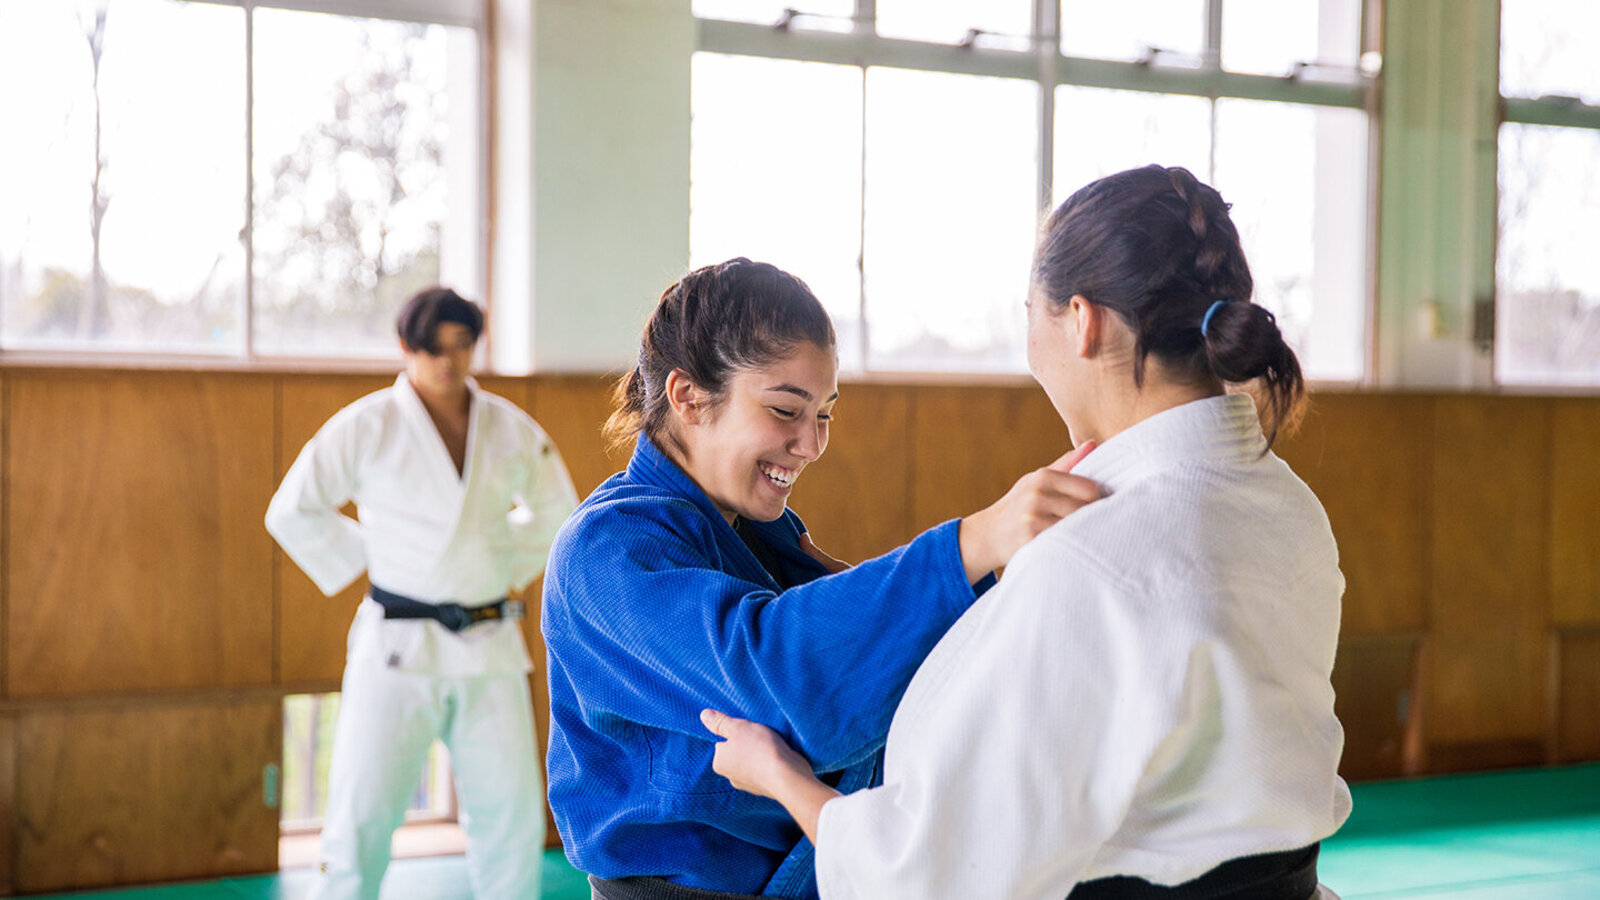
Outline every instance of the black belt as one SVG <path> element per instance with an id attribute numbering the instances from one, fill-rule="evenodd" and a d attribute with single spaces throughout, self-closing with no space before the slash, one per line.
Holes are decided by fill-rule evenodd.
<path id="1" fill-rule="evenodd" d="M 1068 900 L 1306 900 L 1314 895 L 1318 887 L 1316 864 L 1320 843 L 1295 850 L 1237 858 L 1223 863 L 1192 880 L 1175 886 L 1158 885 L 1137 877 L 1117 876 L 1081 883 L 1069 895 Z"/>
<path id="2" fill-rule="evenodd" d="M 683 886 L 657 877 L 629 877 L 617 879 L 602 879 L 590 874 L 591 900 L 763 900 L 761 896 L 713 891 Z"/>
<path id="3" fill-rule="evenodd" d="M 519 619 L 523 617 L 523 604 L 504 598 L 484 605 L 468 607 L 457 603 L 427 603 L 393 593 L 375 585 L 370 585 L 369 596 L 383 608 L 385 619 L 433 619 L 452 631 L 459 632 L 479 622 Z"/>
<path id="4" fill-rule="evenodd" d="M 1158 885 L 1137 877 L 1117 876 L 1081 883 L 1069 894 L 1068 900 L 1309 900 L 1318 888 L 1316 866 L 1320 843 L 1296 850 L 1243 857 L 1222 863 L 1193 880 L 1174 886 Z M 761 899 L 753 895 L 731 894 L 687 887 L 655 877 L 603 879 L 590 875 L 591 900 L 724 900 L 728 898 Z"/>

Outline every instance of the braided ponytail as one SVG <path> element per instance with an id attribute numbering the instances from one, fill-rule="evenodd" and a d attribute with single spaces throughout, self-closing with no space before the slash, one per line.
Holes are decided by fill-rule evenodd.
<path id="1" fill-rule="evenodd" d="M 1059 310 L 1076 295 L 1115 311 L 1135 334 L 1134 379 L 1142 386 L 1147 356 L 1155 355 L 1174 378 L 1198 383 L 1207 380 L 1249 385 L 1262 411 L 1269 447 L 1281 429 L 1294 427 L 1304 403 L 1304 384 L 1299 365 L 1268 310 L 1251 303 L 1253 280 L 1226 203 L 1215 189 L 1198 181 L 1187 169 L 1152 165 L 1102 178 L 1077 191 L 1049 217 L 1036 255 L 1033 274 L 1036 287 Z"/>
<path id="2" fill-rule="evenodd" d="M 1224 383 L 1252 385 L 1250 389 L 1264 415 L 1269 448 L 1279 431 L 1292 432 L 1299 422 L 1304 409 L 1304 380 L 1296 355 L 1286 343 L 1271 311 L 1250 302 L 1229 302 L 1217 309 L 1202 334 L 1207 361 L 1211 371 Z"/>

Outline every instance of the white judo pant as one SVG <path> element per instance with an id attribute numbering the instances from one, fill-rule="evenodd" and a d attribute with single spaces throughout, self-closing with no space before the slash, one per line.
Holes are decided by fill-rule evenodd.
<path id="1" fill-rule="evenodd" d="M 470 884 L 476 900 L 532 900 L 539 897 L 545 828 L 544 791 L 536 745 L 527 677 L 521 674 L 472 677 L 444 677 L 406 672 L 352 661 L 346 668 L 329 769 L 328 803 L 319 856 L 319 872 L 309 900 L 376 900 L 390 857 L 391 840 L 419 783 L 431 742 L 438 737 L 449 750 L 466 841 Z"/>

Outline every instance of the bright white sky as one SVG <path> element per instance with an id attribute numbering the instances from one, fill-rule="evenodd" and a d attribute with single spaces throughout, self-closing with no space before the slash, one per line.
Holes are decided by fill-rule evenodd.
<path id="1" fill-rule="evenodd" d="M 111 279 L 131 284 L 172 286 L 177 292 L 198 285 L 218 253 L 237 252 L 237 235 L 243 224 L 245 182 L 243 16 L 240 10 L 200 5 L 184 7 L 155 0 L 116 0 L 109 14 L 101 77 L 104 108 L 102 154 L 110 163 L 104 179 L 111 200 L 103 230 L 103 260 Z M 93 166 L 93 109 L 90 56 L 78 16 L 93 17 L 90 3 L 7 1 L 0 4 L 0 118 L 12 135 L 30 135 L 33 139 L 0 141 L 0 245 L 4 258 L 24 257 L 31 265 L 86 271 L 90 261 L 89 215 Z"/>
<path id="2" fill-rule="evenodd" d="M 1036 224 L 1037 86 L 1031 82 L 878 69 L 866 73 L 864 154 L 862 76 L 856 68 L 700 54 L 694 65 L 691 252 L 695 266 L 739 254 L 763 257 L 806 277 L 835 315 L 851 361 L 863 287 L 855 262 L 863 257 L 874 367 L 1022 368 L 1025 290 Z M 1257 274 L 1258 299 L 1277 309 L 1285 324 L 1305 335 L 1301 353 L 1322 378 L 1359 378 L 1363 354 L 1365 203 L 1317 203 L 1322 195 L 1365 197 L 1366 116 L 1359 112 L 1227 100 L 1217 108 L 1215 164 L 1211 104 L 1204 99 L 1067 87 L 1057 90 L 1053 203 L 1092 179 L 1150 161 L 1188 167 L 1231 199 Z M 1138 0 L 1113 7 L 1088 0 L 1066 0 L 1063 11 L 1063 48 L 1070 54 L 1136 59 L 1150 43 L 1194 54 L 1202 44 L 1202 0 Z M 1318 57 L 1317 5 L 1232 0 L 1223 52 L 1234 68 L 1286 73 L 1296 59 Z M 878 29 L 885 35 L 954 42 L 972 26 L 1002 34 L 1029 31 L 1032 5 L 1025 0 L 978 4 L 933 0 L 878 0 Z M 1319 34 L 1353 62 L 1358 45 L 1353 1 L 1327 0 L 1326 9 L 1350 13 Z M 776 10 L 740 0 L 697 0 L 696 12 L 770 21 Z M 990 354 L 987 359 L 922 358 L 909 351 L 925 334 L 934 336 L 960 355 Z M 806 8 L 846 16 L 851 3 Z M 1329 249 L 1314 257 L 1313 236 Z M 864 165 L 866 215 L 860 208 Z"/>
<path id="3" fill-rule="evenodd" d="M 103 120 L 102 154 L 110 162 L 104 177 L 110 201 L 102 235 L 102 261 L 112 281 L 155 288 L 160 295 L 182 297 L 195 290 L 220 253 L 242 274 L 239 234 L 244 225 L 246 144 L 244 11 L 236 7 L 151 0 L 113 0 L 109 7 L 101 75 Z M 32 135 L 37 139 L 0 142 L 0 259 L 25 258 L 34 272 L 46 266 L 85 271 L 90 261 L 89 211 L 93 168 L 93 114 L 90 55 L 81 22 L 92 22 L 93 0 L 0 0 L 0 119 L 12 134 Z M 294 149 L 303 134 L 331 115 L 332 87 L 358 60 L 360 26 L 353 20 L 328 15 L 267 9 L 258 11 L 255 22 L 256 84 L 255 148 L 258 164 L 267 165 Z"/>

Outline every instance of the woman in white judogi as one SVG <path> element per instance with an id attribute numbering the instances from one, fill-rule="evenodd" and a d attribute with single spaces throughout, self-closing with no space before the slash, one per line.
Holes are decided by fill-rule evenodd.
<path id="1" fill-rule="evenodd" d="M 303 449 L 274 497 L 265 518 L 269 531 L 323 592 L 332 596 L 366 571 L 372 586 L 352 624 L 329 775 L 329 797 L 321 846 L 316 898 L 376 898 L 389 858 L 391 838 L 417 785 L 432 740 L 441 738 L 450 751 L 462 813 L 473 893 L 480 900 L 538 897 L 545 821 L 544 801 L 527 678 L 531 663 L 507 591 L 524 587 L 542 571 L 551 540 L 577 499 L 556 447 L 533 420 L 510 402 L 481 390 L 467 374 L 482 325 L 482 311 L 447 289 L 429 289 L 410 300 L 398 323 L 407 369 L 392 386 L 356 401 L 331 418 Z M 358 506 L 359 522 L 339 512 L 351 500 Z"/>
<path id="2" fill-rule="evenodd" d="M 1344 740 L 1328 682 L 1336 646 L 1343 582 L 1328 521 L 1312 492 L 1268 449 L 1278 426 L 1294 417 L 1303 391 L 1300 370 L 1269 312 L 1249 302 L 1252 283 L 1226 204 L 1185 170 L 1152 166 L 1108 177 L 1077 192 L 1051 217 L 1037 253 L 1029 315 L 1028 363 L 1077 441 L 1100 445 L 1074 471 L 1101 484 L 1106 498 L 1054 525 L 1014 556 L 1001 583 L 966 613 L 923 664 L 902 700 L 889 733 L 883 786 L 844 796 L 810 777 L 810 768 L 763 726 L 706 711 L 707 726 L 723 737 L 714 766 L 737 786 L 780 800 L 814 839 L 823 900 L 1229 897 L 1299 900 L 1316 895 L 1315 850 L 1349 815 L 1350 795 L 1336 771 Z M 1251 395 L 1223 393 L 1225 384 L 1253 382 L 1267 409 L 1266 435 Z"/>

